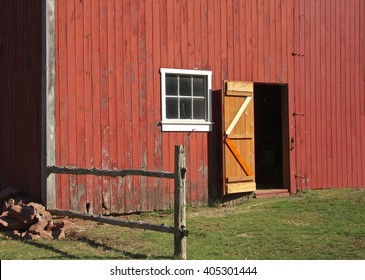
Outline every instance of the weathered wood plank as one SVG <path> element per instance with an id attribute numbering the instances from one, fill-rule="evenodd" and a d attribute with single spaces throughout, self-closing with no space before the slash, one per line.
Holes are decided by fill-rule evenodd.
<path id="1" fill-rule="evenodd" d="M 56 95 L 56 99 L 59 104 L 59 108 L 56 108 L 56 122 L 60 123 L 56 126 L 58 135 L 63 135 L 63 137 L 57 136 L 57 144 L 59 149 L 56 153 L 56 160 L 57 164 L 65 165 L 69 165 L 68 144 L 68 139 L 67 135 L 69 134 L 68 119 L 68 97 L 67 93 L 68 85 L 67 52 L 67 40 L 66 36 L 58 35 L 57 53 L 56 62 L 57 75 L 56 88 L 57 86 Z M 69 208 L 69 181 L 67 176 L 56 176 L 56 198 L 57 196 L 56 207 Z M 62 30 L 66 30 L 67 22 L 67 5 L 61 5 L 60 2 L 56 2 L 56 6 L 55 10 L 57 15 L 58 21 L 56 25 L 57 30 L 56 35 L 60 33 Z M 57 96 L 59 92 L 63 92 L 66 94 L 59 94 L 59 97 Z"/>
<path id="2" fill-rule="evenodd" d="M 92 4 L 90 0 L 88 1 L 84 1 L 84 21 L 83 21 L 85 33 L 84 36 L 84 72 L 85 70 L 84 79 L 85 109 L 85 163 L 87 167 L 93 167 L 93 131 L 94 127 L 93 116 L 93 107 L 92 72 L 92 47 L 91 49 L 92 36 L 91 32 L 92 28 Z M 94 178 L 91 176 L 86 176 L 86 202 L 89 206 L 91 211 L 93 211 L 94 183 Z M 53 163 L 48 165 L 54 165 Z"/>
<path id="3" fill-rule="evenodd" d="M 99 82 L 100 86 L 100 106 L 100 113 L 99 111 L 101 122 L 100 126 L 101 132 L 101 169 L 110 169 L 110 159 L 111 155 L 110 144 L 110 136 L 111 136 L 109 115 L 110 107 L 108 103 L 111 97 L 109 89 L 109 80 L 110 72 L 108 62 L 108 56 L 110 55 L 108 52 L 108 20 L 107 7 L 109 1 L 103 0 L 99 0 L 99 27 L 100 32 L 99 36 L 100 50 L 99 56 L 100 60 L 100 78 Z M 111 195 L 110 178 L 104 176 L 101 180 L 101 191 L 98 192 L 102 197 L 102 203 L 104 208 L 110 209 L 110 199 Z"/>
<path id="4" fill-rule="evenodd" d="M 107 60 L 108 70 L 108 91 L 109 95 L 108 102 L 109 111 L 108 115 L 109 133 L 109 169 L 117 169 L 118 167 L 118 108 L 117 73 L 117 59 L 116 34 L 117 36 L 116 27 L 116 0 L 111 0 L 107 2 L 107 49 L 108 55 Z M 118 213 L 119 196 L 118 177 L 110 179 L 109 209 L 111 213 Z"/>
<path id="5" fill-rule="evenodd" d="M 56 48 L 55 43 L 56 30 L 55 21 L 55 2 L 47 0 L 49 1 L 43 1 L 43 6 L 42 17 L 44 17 L 42 27 L 45 38 L 43 47 L 47 50 L 43 53 L 44 55 L 42 65 L 43 76 L 42 83 L 42 98 L 45 100 L 46 108 L 42 110 L 43 114 L 41 119 L 45 118 L 46 126 L 45 130 L 42 130 L 42 138 L 47 140 L 42 142 L 42 151 L 46 151 L 46 155 L 42 157 L 42 164 L 42 201 L 49 207 L 56 207 L 56 180 L 54 175 L 48 178 L 44 178 L 43 176 L 46 176 L 46 170 L 43 168 L 48 164 L 55 164 L 56 160 L 56 146 L 55 135 L 57 132 L 55 122 L 55 106 L 59 102 L 55 100 L 55 82 L 56 78 L 55 65 Z"/>
<path id="6" fill-rule="evenodd" d="M 154 147 L 152 151 L 155 156 L 148 160 L 153 162 L 154 169 L 163 170 L 162 163 L 162 134 L 159 126 L 154 125 L 160 121 L 161 102 L 160 89 L 160 75 L 153 75 L 153 71 L 150 72 L 153 77 L 153 92 L 152 101 L 153 105 L 151 110 L 153 111 L 153 123 L 154 121 L 153 130 L 154 131 L 153 138 L 153 145 Z M 152 30 L 153 47 L 152 51 L 153 57 L 153 69 L 159 69 L 160 65 L 161 55 L 160 28 L 160 7 L 159 1 L 153 1 L 152 13 L 153 17 Z M 162 180 L 158 178 L 154 179 L 153 187 L 155 198 L 155 209 L 163 209 L 163 189 L 156 186 L 162 185 Z"/>
<path id="7" fill-rule="evenodd" d="M 100 81 L 101 77 L 100 70 L 101 66 L 100 55 L 100 7 L 98 1 L 91 1 L 91 49 L 91 76 L 92 86 L 91 84 L 92 92 L 92 104 L 93 108 L 92 111 L 93 133 L 92 131 L 93 139 L 93 149 L 92 166 L 97 167 L 101 167 L 102 160 L 101 153 L 102 146 L 101 139 L 101 88 Z M 92 188 L 93 188 L 93 200 L 92 207 L 94 211 L 100 213 L 102 212 L 101 205 L 102 197 L 101 199 L 100 182 L 100 178 L 95 177 Z M 64 209 L 68 209 L 67 207 L 63 207 Z M 62 165 L 67 165 L 63 163 Z"/>
<path id="8" fill-rule="evenodd" d="M 146 13 L 150 12 L 146 10 L 146 3 L 144 0 L 140 0 L 137 5 L 138 29 L 138 47 L 137 51 L 138 55 L 138 98 L 139 104 L 138 108 L 139 122 L 139 158 L 136 160 L 140 163 L 137 166 L 143 169 L 147 169 L 148 155 L 148 138 L 153 136 L 148 134 L 148 124 L 149 120 L 147 116 L 147 112 L 149 109 L 147 106 L 147 92 L 148 88 L 146 86 L 147 77 L 146 66 L 146 61 L 147 57 L 146 50 L 146 38 L 147 34 L 146 29 Z M 153 208 L 149 206 L 150 202 L 147 178 L 145 177 L 139 177 L 140 206 L 142 211 L 143 211 Z"/>
<path id="9" fill-rule="evenodd" d="M 174 233 L 174 228 L 163 224 L 159 225 L 151 224 L 139 221 L 135 222 L 126 220 L 122 220 L 114 217 L 107 217 L 103 216 L 84 213 L 80 213 L 73 211 L 69 210 L 51 209 L 47 209 L 53 215 L 61 216 L 65 216 L 98 222 L 125 227 L 142 229 L 161 232 L 170 233 Z"/>
<path id="10" fill-rule="evenodd" d="M 121 165 L 125 168 L 129 168 L 132 163 L 133 134 L 132 119 L 132 87 L 131 85 L 134 78 L 132 71 L 132 60 L 131 27 L 131 1 L 123 1 L 123 5 L 122 7 L 123 11 L 122 15 L 123 23 L 123 74 L 122 82 L 123 88 L 123 102 L 121 105 L 123 108 L 122 122 L 124 137 L 123 142 L 124 144 L 123 149 L 124 161 Z M 132 210 L 134 206 L 133 203 L 133 193 L 131 190 L 132 183 L 131 178 L 127 178 L 123 183 L 122 189 L 125 194 L 125 203 L 124 208 L 126 212 Z"/>
<path id="11" fill-rule="evenodd" d="M 185 150 L 184 146 L 175 146 L 175 157 L 174 188 L 174 252 L 175 256 L 185 260 L 187 256 L 186 247 L 187 239 L 186 218 L 186 165 Z"/>
<path id="12" fill-rule="evenodd" d="M 121 170 L 110 170 L 93 168 L 89 169 L 87 168 L 67 167 L 51 166 L 47 166 L 47 173 L 48 175 L 53 173 L 58 174 L 62 174 L 85 175 L 105 176 L 116 177 L 118 176 L 122 177 L 130 175 L 135 175 L 151 177 L 169 178 L 172 179 L 174 178 L 174 172 L 155 171 L 139 170 L 135 169 Z"/>
<path id="13" fill-rule="evenodd" d="M 245 6 L 243 15 L 241 17 L 242 23 L 244 27 L 245 25 L 245 36 L 241 38 L 241 44 L 245 44 L 245 50 L 243 49 L 244 52 L 242 58 L 241 56 L 242 61 L 246 62 L 244 66 L 246 69 L 246 75 L 242 77 L 243 79 L 241 80 L 252 81 L 253 81 L 253 34 L 252 36 L 253 24 L 251 19 L 252 17 L 252 7 L 253 3 L 250 2 L 252 1 L 245 1 Z"/>
<path id="14" fill-rule="evenodd" d="M 75 53 L 76 57 L 80 59 L 80 63 L 75 63 L 76 72 L 75 73 L 76 85 L 75 89 L 76 99 L 76 123 L 77 157 L 76 156 L 78 166 L 85 166 L 86 162 L 86 143 L 85 139 L 86 135 L 85 133 L 86 129 L 85 122 L 85 93 L 84 88 L 85 80 L 84 55 L 83 57 L 84 51 L 84 28 L 83 24 L 84 22 L 84 3 L 77 1 L 75 3 L 75 46 L 76 50 Z M 77 191 L 75 202 L 76 203 L 75 208 L 79 211 L 85 207 L 86 203 L 86 180 L 85 176 L 78 176 L 76 181 L 77 185 L 76 191 Z"/>
<path id="15" fill-rule="evenodd" d="M 66 28 L 69 36 L 66 41 L 67 51 L 67 90 L 65 94 L 67 94 L 67 121 L 68 133 L 67 137 L 68 145 L 67 150 L 63 150 L 64 153 L 68 153 L 68 164 L 73 166 L 77 164 L 77 153 L 82 143 L 77 144 L 77 112 L 76 114 L 77 107 L 76 88 L 78 84 L 76 80 L 76 40 L 75 17 L 75 3 L 69 2 L 68 1 L 66 10 L 67 16 Z M 68 208 L 75 210 L 77 210 L 78 201 L 77 200 L 77 193 L 78 185 L 76 176 L 72 175 L 68 177 L 69 195 L 67 198 L 70 204 Z"/>
<path id="16" fill-rule="evenodd" d="M 146 76 L 145 81 L 146 87 L 143 89 L 146 90 L 146 124 L 145 128 L 147 133 L 145 150 L 143 155 L 146 155 L 145 164 L 148 166 L 144 167 L 149 170 L 155 169 L 159 169 L 155 164 L 155 159 L 154 161 L 155 154 L 154 141 L 148 141 L 148 139 L 155 139 L 155 114 L 157 114 L 154 109 L 153 78 L 153 71 L 154 67 L 153 62 L 153 27 L 153 5 L 152 1 L 146 1 L 146 11 L 147 11 L 145 23 L 146 41 L 145 45 L 146 53 Z M 146 182 L 146 190 L 148 193 L 148 209 L 156 209 L 156 193 L 157 185 L 154 184 L 155 180 L 154 178 L 149 178 Z M 148 12 L 152 13 L 148 16 Z"/>

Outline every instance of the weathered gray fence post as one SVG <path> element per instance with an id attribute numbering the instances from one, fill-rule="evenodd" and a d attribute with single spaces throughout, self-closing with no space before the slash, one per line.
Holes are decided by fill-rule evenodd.
<path id="1" fill-rule="evenodd" d="M 62 215 L 111 224 L 121 226 L 133 228 L 139 228 L 156 231 L 174 233 L 174 253 L 175 257 L 185 260 L 187 256 L 186 246 L 188 233 L 186 226 L 186 171 L 185 146 L 175 146 L 175 160 L 174 173 L 170 172 L 141 170 L 132 169 L 128 170 L 111 170 L 92 168 L 93 169 L 88 168 L 49 166 L 46 169 L 48 177 L 51 174 L 67 174 L 84 175 L 107 176 L 113 177 L 134 175 L 154 177 L 174 179 L 174 228 L 161 225 L 156 225 L 139 222 L 122 221 L 116 218 L 110 218 L 88 214 L 83 214 L 68 210 L 54 209 L 47 209 L 54 215 Z"/>
<path id="2" fill-rule="evenodd" d="M 175 146 L 175 167 L 174 174 L 175 172 L 174 187 L 174 255 L 184 260 L 187 258 L 186 246 L 187 240 L 186 215 L 186 169 L 185 150 L 185 146 Z"/>

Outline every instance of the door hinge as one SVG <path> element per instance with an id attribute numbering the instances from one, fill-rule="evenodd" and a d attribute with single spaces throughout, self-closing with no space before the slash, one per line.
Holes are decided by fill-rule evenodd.
<path id="1" fill-rule="evenodd" d="M 294 112 L 293 114 L 294 118 L 296 116 L 303 116 L 306 114 L 302 113 Z"/>
<path id="2" fill-rule="evenodd" d="M 303 53 L 293 52 L 292 51 L 292 56 L 298 56 L 302 57 L 305 55 Z"/>

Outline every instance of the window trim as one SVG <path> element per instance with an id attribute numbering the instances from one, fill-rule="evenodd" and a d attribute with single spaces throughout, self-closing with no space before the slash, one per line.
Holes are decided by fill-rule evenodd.
<path id="1" fill-rule="evenodd" d="M 212 83 L 212 71 L 208 70 L 202 70 L 166 68 L 160 68 L 161 78 L 161 103 L 162 119 L 161 123 L 162 127 L 162 131 L 187 131 L 192 132 L 196 131 L 207 132 L 212 130 L 212 103 L 211 99 Z M 166 117 L 166 74 L 196 75 L 207 76 L 207 99 L 206 103 L 207 107 L 207 120 L 190 120 L 184 119 L 180 120 L 168 119 Z"/>

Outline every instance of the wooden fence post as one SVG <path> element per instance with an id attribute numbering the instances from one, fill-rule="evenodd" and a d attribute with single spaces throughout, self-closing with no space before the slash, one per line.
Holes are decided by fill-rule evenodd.
<path id="1" fill-rule="evenodd" d="M 186 169 L 185 150 L 184 146 L 175 146 L 175 165 L 174 194 L 174 256 L 184 260 L 187 258 L 186 246 L 187 240 L 186 217 Z"/>
<path id="2" fill-rule="evenodd" d="M 167 178 L 171 179 L 174 178 L 174 228 L 149 224 L 138 222 L 121 221 L 117 219 L 78 213 L 73 211 L 68 211 L 57 209 L 48 210 L 55 215 L 65 215 L 95 221 L 99 221 L 110 224 L 134 228 L 139 228 L 163 232 L 174 233 L 174 256 L 181 259 L 186 260 L 187 256 L 186 246 L 188 233 L 186 226 L 186 169 L 185 146 L 179 146 L 175 146 L 175 160 L 174 173 L 170 172 L 138 170 L 133 169 L 129 170 L 107 170 L 105 169 L 68 167 L 50 166 L 46 166 L 47 176 L 54 173 L 57 174 L 67 174 L 90 175 L 100 176 L 121 177 L 132 175 Z"/>

